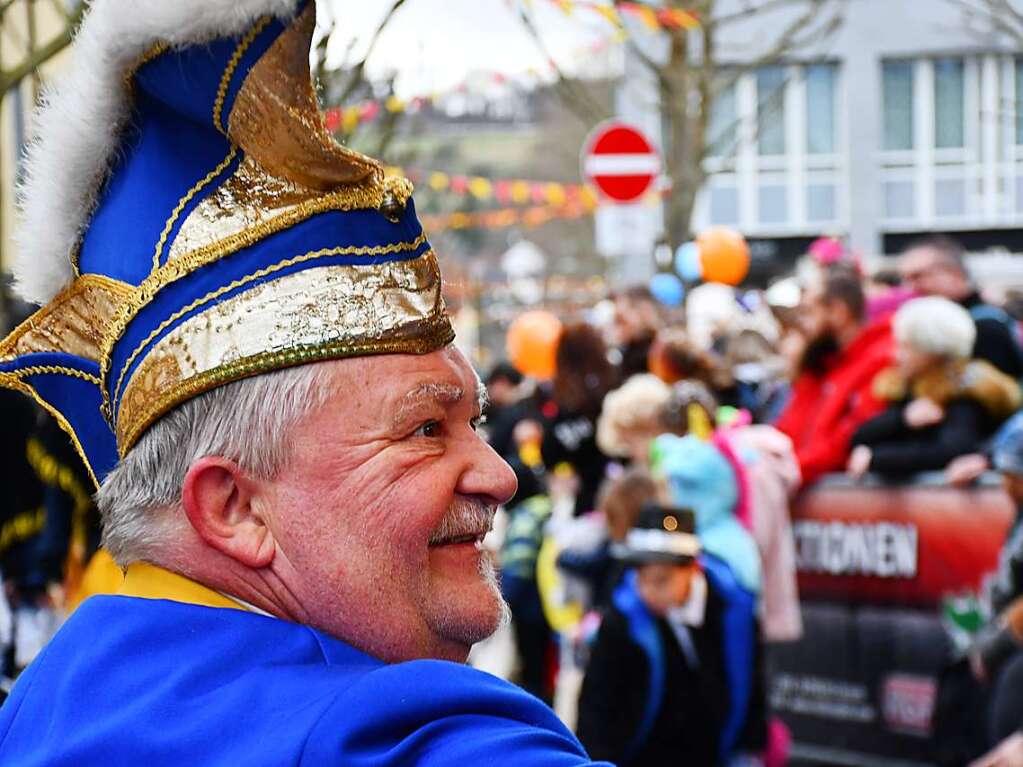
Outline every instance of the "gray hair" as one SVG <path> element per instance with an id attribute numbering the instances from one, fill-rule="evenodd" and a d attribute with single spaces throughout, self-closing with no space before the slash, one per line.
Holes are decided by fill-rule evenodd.
<path id="1" fill-rule="evenodd" d="M 960 305 L 942 297 L 930 296 L 910 300 L 898 309 L 893 320 L 893 332 L 897 342 L 907 344 L 919 351 L 954 359 L 967 359 L 971 357 L 976 335 L 976 326 L 968 311 Z"/>
<path id="2" fill-rule="evenodd" d="M 183 480 L 190 466 L 203 456 L 216 455 L 235 461 L 241 468 L 259 479 L 273 479 L 285 465 L 292 451 L 289 437 L 292 427 L 325 403 L 330 393 L 321 364 L 310 364 L 246 378 L 217 388 L 184 402 L 154 424 L 103 481 L 96 498 L 103 521 L 103 544 L 121 567 L 138 560 L 151 560 L 156 552 L 172 547 L 186 522 L 180 508 Z"/>

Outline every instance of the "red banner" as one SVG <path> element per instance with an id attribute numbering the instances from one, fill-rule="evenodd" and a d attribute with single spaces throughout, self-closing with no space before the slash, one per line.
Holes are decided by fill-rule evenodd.
<path id="1" fill-rule="evenodd" d="M 986 575 L 997 569 L 998 556 L 1015 514 L 1011 501 L 999 485 L 993 484 L 963 490 L 940 485 L 874 486 L 826 482 L 804 493 L 793 513 L 801 597 L 841 601 L 924 606 L 937 604 L 946 596 L 977 591 Z"/>

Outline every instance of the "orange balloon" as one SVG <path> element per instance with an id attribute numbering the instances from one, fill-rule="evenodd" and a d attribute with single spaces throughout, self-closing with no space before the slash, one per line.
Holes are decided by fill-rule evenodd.
<path id="1" fill-rule="evenodd" d="M 730 228 L 718 226 L 706 229 L 697 237 L 704 281 L 721 283 L 734 286 L 738 285 L 747 277 L 750 267 L 750 252 L 748 244 L 742 234 Z"/>
<path id="2" fill-rule="evenodd" d="M 540 379 L 551 379 L 556 371 L 556 353 L 562 330 L 561 322 L 554 314 L 540 309 L 523 313 L 514 320 L 508 330 L 506 338 L 506 344 L 510 362 L 523 374 Z"/>

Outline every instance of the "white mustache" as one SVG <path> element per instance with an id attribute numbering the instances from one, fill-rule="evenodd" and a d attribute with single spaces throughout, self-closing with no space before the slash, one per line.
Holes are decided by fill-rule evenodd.
<path id="1" fill-rule="evenodd" d="M 470 536 L 481 537 L 490 531 L 497 509 L 479 502 L 465 501 L 459 501 L 453 504 L 429 539 L 429 544 L 434 545 L 454 539 Z"/>

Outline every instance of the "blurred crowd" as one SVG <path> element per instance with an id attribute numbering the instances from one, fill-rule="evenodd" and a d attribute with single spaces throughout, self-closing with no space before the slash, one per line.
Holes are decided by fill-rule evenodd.
<path id="1" fill-rule="evenodd" d="M 946 237 L 926 237 L 908 247 L 893 270 L 869 274 L 856 257 L 829 240 L 814 247 L 792 275 L 759 292 L 706 283 L 691 290 L 684 305 L 666 306 L 645 285 L 625 288 L 581 316 L 560 317 L 548 380 L 519 372 L 538 368 L 509 337 L 510 363 L 497 364 L 485 379 L 492 398 L 486 427 L 492 444 L 519 476 L 519 493 L 510 504 L 500 553 L 505 594 L 512 611 L 520 684 L 550 702 L 573 725 L 592 756 L 622 765 L 785 764 L 790 735 L 769 709 L 766 692 L 773 646 L 802 636 L 790 510 L 799 491 L 831 475 L 845 474 L 845 482 L 909 483 L 920 472 L 942 472 L 945 483 L 965 486 L 992 470 L 1000 471 L 1015 503 L 1023 503 L 1023 415 L 1023 340 L 1013 306 L 989 302 L 970 278 L 962 247 Z M 991 624 L 963 657 L 976 693 L 991 701 L 976 710 L 993 712 L 972 750 L 1013 748 L 1023 722 L 1023 579 L 1023 530 L 1012 528 L 990 606 Z M 539 343 L 525 347 L 530 355 L 543 353 Z"/>
<path id="2" fill-rule="evenodd" d="M 830 241 L 812 250 L 793 273 L 760 292 L 707 283 L 691 289 L 684 304 L 666 305 L 646 286 L 627 287 L 575 317 L 544 316 L 484 378 L 489 391 L 485 436 L 518 474 L 518 493 L 504 511 L 498 537 L 503 592 L 511 610 L 517 681 L 556 709 L 576 730 L 592 757 L 623 765 L 785 764 L 791 736 L 767 702 L 773 649 L 803 636 L 790 510 L 802 489 L 839 473 L 846 482 L 910 482 L 919 472 L 941 472 L 946 483 L 963 486 L 998 471 L 1013 502 L 1023 505 L 1023 337 L 1013 305 L 991 304 L 972 282 L 959 244 L 936 236 L 913 243 L 890 272 L 867 273 L 856 257 Z M 0 443 L 9 501 L 0 508 L 0 641 L 5 679 L 23 669 L 84 595 L 110 590 L 119 573 L 102 551 L 92 482 L 73 445 L 53 419 L 22 394 L 0 389 L 7 438 Z M 1013 526 L 988 598 L 988 623 L 958 661 L 953 700 L 976 711 L 970 758 L 990 749 L 1023 758 L 1023 527 Z"/>

